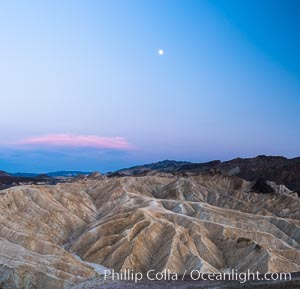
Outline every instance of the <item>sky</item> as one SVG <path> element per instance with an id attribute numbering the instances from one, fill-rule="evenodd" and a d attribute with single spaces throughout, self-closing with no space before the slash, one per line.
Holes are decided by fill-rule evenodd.
<path id="1" fill-rule="evenodd" d="M 300 156 L 300 2 L 296 0 L 244 0 L 200 1 L 156 0 L 53 0 L 49 1 L 25 0 L 2 0 L 0 5 L 0 170 L 11 172 L 46 172 L 60 170 L 75 170 L 107 172 L 125 167 L 167 159 L 201 162 L 217 159 L 226 160 L 238 157 L 251 157 L 262 154 L 291 157 Z"/>

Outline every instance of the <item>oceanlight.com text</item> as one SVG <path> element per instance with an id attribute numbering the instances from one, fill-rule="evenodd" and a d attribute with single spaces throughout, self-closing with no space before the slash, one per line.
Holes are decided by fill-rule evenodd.
<path id="1" fill-rule="evenodd" d="M 169 270 L 160 271 L 150 270 L 146 272 L 137 272 L 127 269 L 129 270 L 123 270 L 116 272 L 113 270 L 104 270 L 104 279 L 116 280 L 121 281 L 133 281 L 136 283 L 143 280 L 158 281 L 180 281 L 188 280 L 197 281 L 201 280 L 210 281 L 223 281 L 227 280 L 234 281 L 239 281 L 240 283 L 244 283 L 248 281 L 290 281 L 292 277 L 291 273 L 287 272 L 273 273 L 266 273 L 262 274 L 258 271 L 254 272 L 250 272 L 250 269 L 245 272 L 240 272 L 237 270 L 232 270 L 228 272 L 212 273 L 206 273 L 199 270 L 186 271 L 182 274 L 175 273 Z"/>

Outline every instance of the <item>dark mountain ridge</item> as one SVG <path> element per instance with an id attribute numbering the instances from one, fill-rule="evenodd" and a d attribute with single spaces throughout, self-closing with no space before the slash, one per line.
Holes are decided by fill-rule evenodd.
<path id="1" fill-rule="evenodd" d="M 182 166 L 186 165 L 190 165 L 194 164 L 189 162 L 183 161 L 168 160 L 164 160 L 154 163 L 148 164 L 126 168 L 113 172 L 122 175 L 137 175 L 144 174 L 151 171 L 157 171 L 161 172 L 172 173 L 179 170 Z"/>
<path id="2" fill-rule="evenodd" d="M 165 160 L 165 161 L 139 166 L 135 166 L 131 168 L 123 169 L 116 172 L 118 176 L 139 175 L 144 175 L 153 171 L 162 172 L 166 172 L 175 174 L 180 173 L 192 173 L 197 174 L 197 173 L 213 169 L 217 169 L 226 172 L 227 174 L 237 176 L 249 181 L 255 181 L 263 179 L 273 181 L 278 184 L 282 184 L 286 186 L 291 190 L 298 192 L 300 195 L 300 157 L 288 159 L 288 158 L 281 156 L 272 156 L 260 155 L 253 158 L 238 158 L 223 162 L 219 160 L 215 160 L 210 162 L 201 163 L 181 162 Z"/>

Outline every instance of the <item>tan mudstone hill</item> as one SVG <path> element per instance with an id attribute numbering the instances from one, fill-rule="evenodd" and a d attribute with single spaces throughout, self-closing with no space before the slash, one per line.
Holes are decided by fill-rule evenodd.
<path id="1" fill-rule="evenodd" d="M 0 196 L 1 221 L 0 234 L 0 283 L 3 288 L 62 288 L 96 275 L 93 263 L 117 270 L 131 269 L 142 272 L 152 269 L 159 271 L 167 269 L 180 274 L 187 270 L 199 269 L 204 272 L 221 272 L 232 269 L 266 272 L 288 271 L 293 272 L 300 271 L 300 200 L 297 195 L 282 186 L 270 183 L 274 192 L 267 194 L 256 193 L 253 189 L 253 184 L 242 179 L 217 172 L 206 172 L 190 176 L 158 175 L 79 179 L 73 183 L 59 184 L 52 186 L 21 186 L 1 191 Z"/>

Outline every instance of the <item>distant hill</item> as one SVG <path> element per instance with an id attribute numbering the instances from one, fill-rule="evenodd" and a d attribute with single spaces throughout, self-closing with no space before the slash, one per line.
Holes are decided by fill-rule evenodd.
<path id="1" fill-rule="evenodd" d="M 46 175 L 52 177 L 75 177 L 79 175 L 87 175 L 91 174 L 91 172 L 73 171 L 58 171 L 54 172 L 45 173 L 42 175 Z M 20 177 L 28 177 L 33 178 L 38 176 L 41 174 L 29 173 L 10 173 L 11 176 Z"/>
<path id="2" fill-rule="evenodd" d="M 169 173 L 174 172 L 178 170 L 184 165 L 188 165 L 192 164 L 192 163 L 184 161 L 167 160 L 161 161 L 154 163 L 137 166 L 132 167 L 119 170 L 115 173 L 122 175 L 135 175 L 144 174 L 150 171 L 171 172 Z"/>
<path id="3" fill-rule="evenodd" d="M 11 176 L 18 177 L 26 177 L 33 178 L 39 175 L 40 174 L 30 173 L 10 173 Z"/>
<path id="4" fill-rule="evenodd" d="M 79 175 L 87 175 L 91 174 L 91 172 L 75 171 L 58 171 L 54 172 L 46 173 L 46 175 L 53 177 L 75 177 Z"/>
<path id="5" fill-rule="evenodd" d="M 66 178 L 71 178 L 75 177 L 79 175 L 89 175 L 89 172 L 75 171 L 62 171 L 52 172 L 44 174 L 26 173 L 8 173 L 4 171 L 0 171 L 0 190 L 8 188 L 14 186 L 25 184 L 29 185 L 30 184 L 35 184 L 40 185 L 45 184 L 49 184 L 51 185 L 60 182 L 70 181 Z"/>

